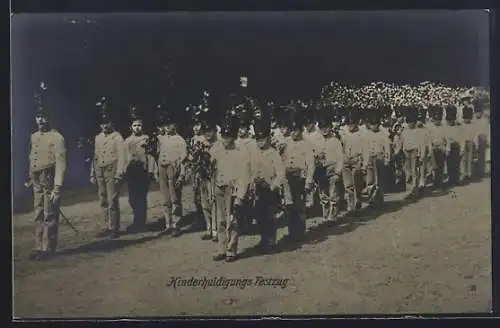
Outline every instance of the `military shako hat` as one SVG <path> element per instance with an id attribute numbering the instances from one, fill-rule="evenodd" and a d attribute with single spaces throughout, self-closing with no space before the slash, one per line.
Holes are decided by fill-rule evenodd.
<path id="1" fill-rule="evenodd" d="M 253 116 L 254 128 L 255 138 L 257 139 L 266 137 L 270 135 L 271 131 L 271 109 L 265 104 L 257 104 L 254 110 Z"/>
<path id="2" fill-rule="evenodd" d="M 379 124 L 381 121 L 382 117 L 382 113 L 378 111 L 374 108 L 370 108 L 372 109 L 368 109 L 364 110 L 364 119 L 367 123 L 372 124 Z"/>
<path id="3" fill-rule="evenodd" d="M 346 109 L 345 114 L 345 120 L 346 124 L 358 124 L 359 122 L 360 114 L 358 109 L 353 107 L 350 107 Z"/>
<path id="4" fill-rule="evenodd" d="M 429 115 L 433 120 L 442 120 L 443 116 L 443 110 L 440 106 L 436 105 L 430 105 L 428 109 Z"/>
<path id="5" fill-rule="evenodd" d="M 380 110 L 381 114 L 381 118 L 385 120 L 385 119 L 389 119 L 391 117 L 392 113 L 392 112 L 391 108 L 387 107 L 385 107 Z"/>
<path id="6" fill-rule="evenodd" d="M 310 124 L 315 122 L 318 118 L 318 105 L 311 101 L 306 102 L 300 101 L 297 104 L 297 110 L 301 112 L 302 113 L 300 113 L 303 119 L 304 124 Z"/>
<path id="7" fill-rule="evenodd" d="M 425 121 L 427 117 L 427 109 L 424 107 L 419 107 L 417 110 L 417 120 L 421 121 Z"/>
<path id="8" fill-rule="evenodd" d="M 286 123 L 289 128 L 294 130 L 301 129 L 304 127 L 304 115 L 303 117 L 304 112 L 305 111 L 301 110 L 300 105 L 296 103 L 291 103 L 288 107 L 287 114 L 288 118 Z"/>
<path id="9" fill-rule="evenodd" d="M 108 108 L 107 99 L 106 97 L 102 97 L 96 102 L 96 106 L 99 111 L 99 120 L 100 124 L 105 124 L 110 123 L 113 121 L 109 111 Z"/>
<path id="10" fill-rule="evenodd" d="M 131 121 L 143 121 L 144 117 L 143 113 L 142 112 L 136 105 L 132 105 L 131 107 L 130 105 L 129 113 Z"/>
<path id="11" fill-rule="evenodd" d="M 167 108 L 164 102 L 162 102 L 156 106 L 156 110 L 157 124 L 160 126 L 166 125 L 172 123 L 173 119 L 170 112 Z"/>
<path id="12" fill-rule="evenodd" d="M 37 105 L 34 117 L 43 117 L 47 119 L 49 118 L 49 114 L 47 110 L 44 105 L 44 96 L 47 90 L 48 89 L 46 84 L 42 81 L 39 86 L 39 90 L 34 94 L 34 98 L 36 99 Z"/>
<path id="13" fill-rule="evenodd" d="M 404 107 L 403 112 L 405 118 L 407 123 L 413 123 L 417 122 L 418 117 L 418 113 L 416 109 L 416 108 L 408 106 L 409 107 Z"/>
<path id="14" fill-rule="evenodd" d="M 267 118 L 263 118 L 255 121 L 254 128 L 255 138 L 257 139 L 261 139 L 269 136 L 271 132 L 271 123 L 269 119 Z"/>
<path id="15" fill-rule="evenodd" d="M 318 104 L 318 116 L 317 114 L 318 124 L 319 128 L 323 129 L 324 128 L 331 127 L 332 125 L 333 119 L 336 109 L 332 105 L 324 104 Z"/>
<path id="16" fill-rule="evenodd" d="M 240 118 L 238 112 L 236 108 L 231 108 L 225 112 L 222 122 L 221 131 L 221 136 L 224 137 L 231 137 L 236 138 L 237 136 L 238 130 L 240 126 Z"/>

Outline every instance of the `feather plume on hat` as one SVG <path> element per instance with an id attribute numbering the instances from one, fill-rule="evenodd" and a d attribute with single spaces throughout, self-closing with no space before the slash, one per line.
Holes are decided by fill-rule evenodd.
<path id="1" fill-rule="evenodd" d="M 138 108 L 134 105 L 131 105 L 129 111 L 130 117 L 132 121 L 142 120 L 143 118 L 141 114 L 142 114 Z"/>
<path id="2" fill-rule="evenodd" d="M 42 81 L 39 85 L 39 90 L 34 95 L 35 100 L 36 98 L 37 106 L 35 116 L 43 116 L 47 118 L 48 114 L 45 107 L 44 106 L 44 98 L 45 94 L 48 89 L 47 85 Z"/>
<path id="3" fill-rule="evenodd" d="M 108 123 L 112 121 L 112 119 L 108 110 L 107 102 L 107 98 L 103 96 L 95 104 L 97 109 L 99 110 L 100 120 L 101 123 Z"/>

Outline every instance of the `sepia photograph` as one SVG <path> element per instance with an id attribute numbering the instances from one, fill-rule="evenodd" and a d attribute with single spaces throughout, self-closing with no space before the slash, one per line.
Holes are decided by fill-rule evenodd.
<path id="1" fill-rule="evenodd" d="M 10 16 L 11 38 L 12 287 L 13 319 L 35 319 L 183 317 L 400 315 L 492 312 L 490 72 L 490 10 L 457 10 L 317 11 L 223 11 L 127 13 L 15 13 Z"/>

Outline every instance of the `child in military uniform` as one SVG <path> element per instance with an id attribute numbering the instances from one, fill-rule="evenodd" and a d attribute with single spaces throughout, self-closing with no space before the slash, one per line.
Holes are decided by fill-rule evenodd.
<path id="1" fill-rule="evenodd" d="M 459 140 L 460 144 L 460 171 L 459 182 L 464 184 L 470 181 L 472 177 L 472 169 L 473 165 L 474 149 L 477 149 L 477 139 L 475 134 L 474 127 L 471 123 L 473 116 L 473 109 L 472 104 L 470 101 L 472 97 L 466 93 L 461 96 L 462 104 L 462 117 L 463 125 L 460 126 Z"/>
<path id="2" fill-rule="evenodd" d="M 183 137 L 177 133 L 177 124 L 171 115 L 165 111 L 164 118 L 165 125 L 164 127 L 165 135 L 158 135 L 158 178 L 161 192 L 164 202 L 164 217 L 165 225 L 162 233 L 166 234 L 171 232 L 174 237 L 180 236 L 181 231 L 178 225 L 182 215 L 181 197 L 182 185 L 185 173 L 184 161 L 187 156 L 187 144 Z"/>
<path id="3" fill-rule="evenodd" d="M 417 129 L 416 125 L 417 123 L 417 109 L 414 107 L 407 107 L 404 111 L 406 119 L 407 127 L 403 130 L 395 151 L 396 154 L 401 153 L 404 155 L 404 162 L 406 187 L 406 191 L 410 197 L 417 196 L 419 192 L 420 172 L 420 159 L 423 153 L 425 156 L 425 139 L 423 139 L 424 135 L 421 129 Z"/>
<path id="4" fill-rule="evenodd" d="M 367 144 L 362 133 L 360 131 L 358 126 L 359 122 L 359 113 L 357 109 L 349 108 L 346 113 L 346 132 L 342 134 L 342 138 L 344 147 L 344 163 L 342 175 L 346 196 L 348 211 L 351 212 L 361 208 L 361 193 L 364 181 L 363 170 L 365 169 L 363 166 L 367 153 Z"/>
<path id="5" fill-rule="evenodd" d="M 36 229 L 35 238 L 35 249 L 29 258 L 36 260 L 49 258 L 57 249 L 58 238 L 60 195 L 61 189 L 64 181 L 64 176 L 66 169 L 66 150 L 63 137 L 57 130 L 49 128 L 49 120 L 47 112 L 40 107 L 36 114 L 35 119 L 39 130 L 31 135 L 30 143 L 29 164 L 29 174 L 33 188 Z"/>
<path id="6" fill-rule="evenodd" d="M 147 212 L 147 196 L 149 188 L 150 180 L 155 179 L 157 172 L 157 167 L 156 162 L 152 155 L 147 152 L 147 145 L 149 137 L 143 132 L 143 120 L 136 108 L 132 106 L 131 113 L 131 128 L 132 134 L 126 138 L 124 143 L 125 149 L 125 157 L 126 177 L 128 184 L 129 203 L 133 212 L 133 223 L 127 228 L 127 232 L 140 232 L 146 230 Z"/>
<path id="7" fill-rule="evenodd" d="M 318 187 L 321 173 L 318 168 L 319 154 L 319 146 L 322 140 L 322 134 L 319 128 L 318 116 L 320 109 L 325 107 L 320 103 L 315 104 L 311 103 L 302 105 L 305 120 L 304 125 L 303 139 L 309 141 L 313 148 L 312 148 L 315 160 L 314 188 L 314 192 L 307 195 L 306 206 L 312 210 L 313 216 L 317 211 L 317 205 L 321 204 L 320 197 L 320 193 Z"/>
<path id="8" fill-rule="evenodd" d="M 333 123 L 336 112 L 336 108 L 325 106 L 320 109 L 319 127 L 321 135 L 318 141 L 317 156 L 318 158 L 317 169 L 319 181 L 320 199 L 324 223 L 332 224 L 336 221 L 340 208 L 339 203 L 340 197 L 339 190 L 344 162 L 343 146 L 339 138 L 336 137 L 336 132 Z"/>
<path id="9" fill-rule="evenodd" d="M 474 152 L 475 155 L 473 169 L 474 167 L 474 179 L 481 179 L 485 175 L 486 169 L 487 140 L 487 136 L 489 133 L 489 126 L 486 121 L 483 113 L 484 108 L 478 106 L 482 105 L 476 102 L 474 106 L 474 118 L 471 124 L 473 125 L 473 129 L 475 132 L 475 140 L 476 140 Z"/>
<path id="10" fill-rule="evenodd" d="M 241 107 L 239 114 L 240 121 L 238 131 L 238 136 L 235 141 L 235 145 L 239 148 L 244 152 L 248 154 L 256 150 L 257 146 L 254 138 L 254 134 L 251 130 L 252 122 L 252 114 L 251 109 L 248 103 L 244 103 Z M 254 222 L 253 222 L 255 218 L 252 195 L 247 194 L 242 205 L 242 212 L 245 218 L 241 222 L 241 232 L 249 232 Z"/>
<path id="11" fill-rule="evenodd" d="M 121 185 L 125 172 L 125 153 L 124 140 L 121 134 L 114 129 L 112 121 L 109 115 L 105 109 L 103 103 L 98 103 L 98 106 L 102 108 L 100 126 L 102 131 L 95 137 L 94 150 L 94 156 L 91 168 L 90 179 L 93 184 L 97 183 L 98 189 L 98 193 L 100 205 L 104 213 L 106 227 L 98 236 L 103 237 L 107 236 L 118 237 L 120 228 L 120 211 L 119 200 Z"/>
<path id="12" fill-rule="evenodd" d="M 216 123 L 213 111 L 207 111 L 202 115 L 200 124 L 202 136 L 198 141 L 198 157 L 197 161 L 199 166 L 196 170 L 195 177 L 197 187 L 200 197 L 200 203 L 203 216 L 205 220 L 205 230 L 202 236 L 202 240 L 207 240 L 218 241 L 217 232 L 217 217 L 214 190 L 214 170 L 210 156 L 213 147 L 221 147 L 219 138 L 216 131 Z"/>
<path id="13" fill-rule="evenodd" d="M 217 211 L 219 249 L 217 253 L 213 258 L 216 261 L 224 260 L 231 262 L 236 259 L 240 232 L 240 222 L 242 218 L 242 209 L 243 202 L 247 193 L 250 180 L 250 164 L 248 156 L 245 151 L 235 145 L 235 140 L 237 137 L 239 120 L 233 107 L 229 114 L 226 114 L 225 121 L 221 129 L 221 147 L 211 147 L 210 154 L 215 170 L 214 178 L 216 207 Z"/>
<path id="14" fill-rule="evenodd" d="M 432 149 L 429 133 L 427 121 L 427 114 L 428 110 L 427 107 L 422 106 L 417 109 L 417 129 L 421 131 L 423 145 L 421 153 L 419 157 L 420 164 L 419 167 L 419 177 L 420 177 L 418 186 L 422 189 L 426 187 L 428 181 L 431 177 L 431 171 L 429 163 L 431 162 L 431 147 Z"/>
<path id="15" fill-rule="evenodd" d="M 249 154 L 250 158 L 251 177 L 252 181 L 250 185 L 255 198 L 255 212 L 261 238 L 259 245 L 260 252 L 266 253 L 276 242 L 276 233 L 275 216 L 280 201 L 280 197 L 279 193 L 285 177 L 285 173 L 284 164 L 277 150 L 270 146 L 270 125 L 269 118 L 262 109 L 257 109 L 255 113 L 255 118 L 254 131 L 255 131 L 257 147 L 254 152 Z"/>
<path id="16" fill-rule="evenodd" d="M 371 110 L 367 117 L 368 130 L 365 132 L 365 136 L 367 144 L 367 155 L 365 159 L 366 177 L 366 188 L 365 193 L 370 204 L 382 205 L 384 199 L 385 185 L 385 180 L 384 176 L 385 170 L 389 163 L 391 151 L 389 140 L 387 135 L 380 130 L 380 114 L 375 110 Z"/>
<path id="17" fill-rule="evenodd" d="M 444 177 L 447 146 L 447 141 L 442 124 L 443 114 L 443 109 L 437 105 L 431 105 L 429 108 L 429 113 L 431 116 L 432 121 L 428 127 L 428 133 L 430 145 L 432 176 L 433 186 L 435 188 L 443 188 Z"/>
<path id="18" fill-rule="evenodd" d="M 307 195 L 311 193 L 313 189 L 313 181 L 315 168 L 313 148 L 310 142 L 302 137 L 304 122 L 300 109 L 295 109 L 290 111 L 289 115 L 292 117 L 287 120 L 291 132 L 291 136 L 287 141 L 282 156 L 285 164 L 286 172 L 286 182 L 284 185 L 284 198 L 288 219 L 288 234 L 284 239 L 291 241 L 300 241 L 304 237 L 306 230 L 306 203 Z"/>
<path id="19" fill-rule="evenodd" d="M 448 104 L 445 108 L 445 119 L 447 124 L 444 128 L 444 132 L 447 139 L 446 164 L 448 176 L 448 185 L 452 186 L 456 185 L 459 181 L 460 177 L 460 151 L 461 153 L 460 144 L 460 126 L 457 125 L 457 112 L 458 110 L 456 104 Z"/>

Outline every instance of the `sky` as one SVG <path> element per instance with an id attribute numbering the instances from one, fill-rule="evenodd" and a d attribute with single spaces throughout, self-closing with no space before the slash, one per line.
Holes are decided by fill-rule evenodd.
<path id="1" fill-rule="evenodd" d="M 248 75 L 250 91 L 256 96 L 281 101 L 290 99 L 318 97 L 321 86 L 332 80 L 356 85 L 381 80 L 399 83 L 416 83 L 427 80 L 456 85 L 489 85 L 489 14 L 482 10 L 409 10 L 405 11 L 272 12 L 206 12 L 67 14 L 15 14 L 11 21 L 11 30 L 13 187 L 15 197 L 29 192 L 21 186 L 27 178 L 27 163 L 29 135 L 35 130 L 33 115 L 36 105 L 33 95 L 42 80 L 49 86 L 44 104 L 52 111 L 53 124 L 65 137 L 68 150 L 69 167 L 66 179 L 69 188 L 87 185 L 88 169 L 76 147 L 78 137 L 92 135 L 97 129 L 95 101 L 106 95 L 115 111 L 126 114 L 130 104 L 152 108 L 167 95 L 176 98 L 180 104 L 198 101 L 201 88 L 208 88 L 212 94 L 222 97 L 236 89 L 241 75 Z"/>

